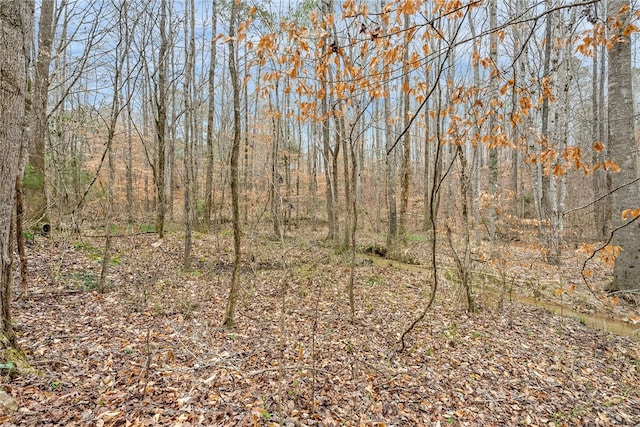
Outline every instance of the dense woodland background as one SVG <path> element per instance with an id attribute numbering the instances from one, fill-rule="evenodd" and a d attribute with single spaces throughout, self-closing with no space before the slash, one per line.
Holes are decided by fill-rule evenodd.
<path id="1" fill-rule="evenodd" d="M 348 243 L 352 191 L 360 217 L 359 226 L 401 237 L 411 230 L 429 229 L 430 187 L 442 179 L 437 201 L 446 200 L 438 216 L 459 226 L 462 220 L 461 179 L 468 179 L 467 200 L 473 225 L 484 238 L 497 232 L 509 237 L 509 222 L 528 219 L 547 245 L 559 237 L 572 244 L 604 239 L 608 233 L 606 201 L 594 202 L 607 192 L 607 42 L 605 2 L 567 3 L 517 1 L 512 4 L 473 2 L 398 3 L 350 2 L 323 6 L 317 2 L 284 2 L 238 5 L 239 39 L 235 61 L 240 84 L 240 193 L 244 223 L 255 222 L 264 209 L 278 235 L 293 221 L 308 219 L 333 223 L 331 238 Z M 172 222 L 184 221 L 183 199 L 188 198 L 194 226 L 204 227 L 231 219 L 229 159 L 233 140 L 233 96 L 228 64 L 229 5 L 223 2 L 43 2 L 39 12 L 34 77 L 34 108 L 47 119 L 37 132 L 23 184 L 29 196 L 40 188 L 49 204 L 26 203 L 32 221 L 46 212 L 54 226 L 78 227 L 86 221 L 104 221 L 109 205 L 109 161 L 113 162 L 113 214 L 130 222 L 153 223 L 162 209 Z M 638 80 L 636 36 L 632 35 L 632 79 Z M 46 186 L 40 176 L 45 166 Z"/>
<path id="2" fill-rule="evenodd" d="M 36 1 L 31 29 L 27 2 L 2 0 L 3 28 L 13 28 L 12 7 L 26 16 L 16 38 L 26 47 L 21 106 L 5 109 L 2 124 L 16 122 L 7 111 L 22 113 L 21 146 L 2 145 L 7 222 L 3 230 L 3 349 L 22 348 L 40 377 L 20 362 L 20 377 L 7 373 L 4 396 L 21 404 L 1 418 L 10 423 L 153 423 L 327 425 L 435 425 L 439 424 L 633 425 L 640 422 L 637 326 L 640 285 L 640 115 L 639 4 L 627 1 L 419 1 L 218 1 L 214 0 Z M 6 352 L 3 370 L 15 369 L 14 353 Z"/>

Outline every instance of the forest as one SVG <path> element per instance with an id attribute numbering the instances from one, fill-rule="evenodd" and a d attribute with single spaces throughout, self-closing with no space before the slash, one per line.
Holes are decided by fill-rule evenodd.
<path id="1" fill-rule="evenodd" d="M 640 2 L 625 0 L 0 0 L 0 425 L 69 426 L 640 426 Z"/>

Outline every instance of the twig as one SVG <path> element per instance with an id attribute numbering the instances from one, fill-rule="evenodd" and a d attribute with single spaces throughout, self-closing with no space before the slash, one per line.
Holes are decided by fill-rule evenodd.
<path id="1" fill-rule="evenodd" d="M 587 263 L 594 258 L 597 253 L 601 251 L 609 245 L 613 238 L 615 233 L 620 230 L 628 226 L 636 221 L 640 218 L 640 215 L 638 215 L 633 218 L 627 222 L 617 227 L 611 231 L 609 236 L 606 242 L 594 251 L 583 263 L 581 270 L 580 269 L 581 276 L 585 284 L 594 297 L 598 298 L 592 288 L 589 284 L 585 273 L 586 269 Z"/>
<path id="2" fill-rule="evenodd" d="M 573 212 L 587 208 L 608 197 L 617 191 L 621 189 L 631 185 L 639 181 L 640 181 L 640 177 L 635 179 L 612 190 L 608 192 L 602 196 L 590 202 L 585 205 L 568 210 L 563 213 L 563 216 Z"/>

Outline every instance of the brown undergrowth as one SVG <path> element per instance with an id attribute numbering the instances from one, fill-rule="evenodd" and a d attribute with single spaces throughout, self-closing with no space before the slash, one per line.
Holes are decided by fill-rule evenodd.
<path id="1" fill-rule="evenodd" d="M 347 291 L 350 258 L 322 244 L 320 236 L 300 234 L 280 242 L 259 234 L 242 273 L 242 295 L 234 331 L 221 328 L 231 272 L 231 234 L 225 229 L 212 235 L 195 235 L 193 271 L 182 271 L 180 233 L 172 234 L 160 243 L 154 234 L 116 237 L 108 289 L 103 295 L 96 291 L 101 239 L 84 236 L 59 236 L 37 240 L 29 249 L 31 293 L 13 306 L 21 346 L 39 373 L 3 379 L 2 387 L 20 403 L 18 411 L 0 418 L 5 425 L 247 425 L 389 425 L 398 426 L 465 425 L 634 425 L 640 422 L 640 343 L 636 340 L 595 331 L 576 321 L 521 303 L 502 294 L 477 292 L 481 312 L 468 316 L 460 305 L 458 286 L 443 254 L 442 285 L 433 308 L 408 338 L 409 350 L 398 354 L 398 337 L 421 309 L 429 290 L 429 272 L 376 265 L 361 258 L 356 268 L 356 321 L 350 323 Z M 548 282 L 548 289 L 538 291 L 553 297 L 558 272 L 536 266 L 518 271 L 519 248 L 510 248 L 509 263 L 489 268 L 490 262 L 478 261 L 475 266 L 499 277 L 516 277 L 509 292 L 530 293 Z M 422 243 L 407 244 L 412 257 L 420 260 Z"/>

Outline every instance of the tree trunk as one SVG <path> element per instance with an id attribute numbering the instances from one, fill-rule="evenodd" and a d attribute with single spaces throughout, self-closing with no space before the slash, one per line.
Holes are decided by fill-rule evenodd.
<path id="1" fill-rule="evenodd" d="M 16 182 L 20 172 L 22 149 L 26 143 L 28 128 L 27 119 L 28 115 L 27 106 L 28 93 L 27 82 L 33 23 L 34 2 L 25 0 L 3 0 L 0 4 L 0 75 L 0 148 L 0 213 L 0 350 L 17 347 L 16 335 L 12 327 L 11 300 L 13 281 L 13 220 L 15 210 Z M 0 359 L 5 360 L 4 352 L 0 352 Z"/>
<path id="2" fill-rule="evenodd" d="M 550 211 L 550 227 L 547 262 L 552 265 L 560 265 L 561 248 L 566 194 L 566 166 L 561 163 L 560 156 L 568 146 L 569 119 L 568 114 L 570 98 L 569 92 L 572 75 L 571 65 L 572 55 L 572 44 L 567 42 L 560 53 L 562 61 L 558 70 L 559 104 L 555 107 L 553 137 L 549 140 L 558 152 L 559 156 L 554 163 L 549 180 L 549 190 L 548 194 Z M 573 30 L 577 12 L 573 9 L 567 24 L 560 32 L 564 34 L 570 34 Z"/>
<path id="3" fill-rule="evenodd" d="M 638 180 L 638 148 L 634 130 L 634 112 L 632 84 L 631 42 L 626 29 L 630 22 L 630 2 L 626 0 L 612 0 L 609 4 L 608 17 L 609 26 L 614 28 L 610 34 L 613 44 L 608 50 L 609 68 L 608 93 L 609 151 L 610 157 L 620 168 L 620 172 L 611 174 L 612 190 L 612 214 L 614 233 L 612 244 L 622 249 L 615 260 L 612 289 L 620 291 L 640 291 L 640 220 L 635 215 L 635 221 L 622 228 L 630 219 L 623 217 L 623 212 L 628 209 L 640 209 L 640 184 Z M 620 13 L 626 6 L 627 12 Z"/>
<path id="4" fill-rule="evenodd" d="M 284 131 L 284 123 L 283 112 L 279 109 L 281 105 L 279 94 L 279 85 L 277 82 L 274 90 L 275 100 L 275 104 L 270 101 L 269 107 L 271 112 L 273 139 L 271 150 L 271 183 L 270 190 L 271 210 L 274 235 L 281 240 L 284 238 L 284 231 L 283 220 L 281 186 L 283 179 L 280 173 L 279 160 L 280 147 L 281 142 L 287 140 L 283 137 Z"/>
<path id="5" fill-rule="evenodd" d="M 48 118 L 47 111 L 49 92 L 49 70 L 51 62 L 51 54 L 54 30 L 53 26 L 54 0 L 42 0 L 38 25 L 38 47 L 33 79 L 32 112 L 31 128 L 33 132 L 29 146 L 28 164 L 23 185 L 25 196 L 27 214 L 26 219 L 31 222 L 46 222 L 47 208 L 45 161 L 45 144 L 48 128 Z"/>
<path id="6" fill-rule="evenodd" d="M 399 227 L 398 233 L 402 239 L 406 239 L 407 227 L 407 220 L 409 200 L 409 191 L 411 172 L 411 159 L 410 130 L 409 131 L 411 117 L 410 106 L 410 70 L 409 66 L 410 34 L 410 18 L 409 14 L 404 14 L 404 28 L 405 34 L 403 60 L 403 68 L 402 91 L 403 106 L 402 110 L 403 118 L 403 128 L 406 130 L 403 138 L 403 149 L 400 204 Z"/>
<path id="7" fill-rule="evenodd" d="M 349 142 L 346 136 L 346 132 L 344 120 L 344 117 L 337 118 L 336 138 L 343 147 L 343 168 L 345 205 L 344 247 L 349 248 L 351 244 L 350 242 L 352 214 L 351 203 L 351 197 L 352 189 L 350 177 L 349 161 L 350 151 Z"/>
<path id="8" fill-rule="evenodd" d="M 489 193 L 491 197 L 491 206 L 489 207 L 488 220 L 489 237 L 493 248 L 496 238 L 496 231 L 497 211 L 495 205 L 498 200 L 498 147 L 494 142 L 493 146 L 488 147 L 489 153 L 489 162 L 488 166 L 489 170 Z M 489 26 L 492 31 L 489 36 L 489 54 L 491 61 L 491 67 L 496 73 L 498 66 L 498 40 L 496 32 L 493 30 L 497 28 L 497 0 L 490 0 L 488 5 L 489 11 Z M 498 97 L 498 75 L 493 75 L 490 80 L 490 97 Z M 496 123 L 497 123 L 496 116 L 497 112 L 495 110 L 489 117 L 488 123 L 490 135 L 494 135 Z"/>
<path id="9" fill-rule="evenodd" d="M 351 167 L 351 190 L 350 201 L 352 214 L 353 216 L 350 231 L 349 229 L 351 248 L 351 260 L 350 277 L 348 287 L 348 292 L 350 311 L 350 317 L 352 323 L 355 319 L 355 296 L 354 292 L 355 284 L 355 272 L 356 250 L 356 234 L 358 225 L 357 204 L 358 168 L 358 162 L 355 149 L 357 142 L 349 138 L 348 144 L 350 149 Z M 352 126 L 356 126 L 355 122 Z M 344 179 L 349 179 L 348 176 Z"/>
<path id="10" fill-rule="evenodd" d="M 213 210 L 213 178 L 214 156 L 214 124 L 215 102 L 215 83 L 216 47 L 217 5 L 217 0 L 212 0 L 212 31 L 210 47 L 211 51 L 210 66 L 208 77 L 208 94 L 209 100 L 207 114 L 207 133 L 206 140 L 207 150 L 205 194 L 205 203 L 204 222 L 207 229 L 211 229 L 211 217 Z"/>
<path id="11" fill-rule="evenodd" d="M 593 151 L 592 160 L 593 165 L 603 163 L 607 157 L 607 138 L 605 126 L 606 122 L 605 109 L 605 97 L 604 90 L 605 86 L 606 54 L 607 50 L 606 46 L 595 46 L 594 51 L 592 71 L 592 137 L 594 144 L 597 140 L 603 144 L 603 148 Z M 594 215 L 596 234 L 596 238 L 603 241 L 606 240 L 611 228 L 611 197 L 605 197 L 610 189 L 608 183 L 607 173 L 604 168 L 600 168 L 593 173 L 593 182 L 594 200 L 596 200 L 594 207 Z M 593 32 L 597 32 L 596 27 Z"/>
<path id="12" fill-rule="evenodd" d="M 549 176 L 543 172 L 541 162 L 536 162 L 535 169 L 535 173 L 536 181 L 534 185 L 539 216 L 540 224 L 539 232 L 541 238 L 545 241 L 549 240 L 548 233 L 547 220 L 549 219 L 550 211 L 548 191 L 550 187 Z M 537 148 L 538 154 L 548 147 L 549 141 L 549 128 L 550 100 L 548 95 L 545 95 L 544 82 L 541 83 L 540 91 L 542 96 L 541 117 L 541 142 Z M 550 79 L 552 48 L 553 43 L 546 43 L 544 49 L 543 68 L 542 79 Z M 553 40 L 553 24 L 556 13 L 551 11 L 546 17 L 545 39 L 549 41 Z M 546 0 L 546 8 L 551 10 L 552 4 L 550 0 Z M 552 82 L 549 81 L 547 86 L 552 87 Z"/>
<path id="13" fill-rule="evenodd" d="M 157 148 L 157 163 L 155 169 L 155 177 L 157 204 L 156 221 L 156 232 L 158 232 L 160 238 L 164 238 L 164 233 L 166 209 L 165 176 L 166 157 L 165 159 L 166 143 L 167 115 L 167 89 L 168 57 L 167 52 L 168 48 L 167 25 L 167 9 L 166 0 L 162 0 L 161 4 L 160 19 L 160 48 L 158 58 L 158 81 L 156 86 L 155 101 L 156 113 L 155 124 Z"/>
<path id="14" fill-rule="evenodd" d="M 328 239 L 334 242 L 337 237 L 337 210 L 336 205 L 337 201 L 334 192 L 333 177 L 330 166 L 333 159 L 333 150 L 331 149 L 329 120 L 328 119 L 328 107 L 329 101 L 326 94 L 321 101 L 321 108 L 323 120 L 320 125 L 322 130 L 323 156 L 323 161 L 326 186 L 325 190 L 327 207 L 328 231 Z M 322 81 L 325 95 L 327 91 L 326 80 Z"/>
<path id="15" fill-rule="evenodd" d="M 226 309 L 225 318 L 223 323 L 224 327 L 231 328 L 234 326 L 235 311 L 239 295 L 240 285 L 241 249 L 241 224 L 239 200 L 239 174 L 238 165 L 241 136 L 240 95 L 240 86 L 238 79 L 236 53 L 236 25 L 238 2 L 234 1 L 231 8 L 229 35 L 231 39 L 229 43 L 229 71 L 232 85 L 233 95 L 233 140 L 230 159 L 231 187 L 233 232 L 234 246 L 234 264 L 230 289 Z"/>
<path id="16" fill-rule="evenodd" d="M 391 244 L 396 239 L 398 232 L 398 219 L 397 210 L 396 187 L 396 174 L 395 149 L 391 149 L 393 142 L 392 129 L 390 121 L 391 110 L 389 96 L 387 95 L 384 99 L 385 136 L 386 184 L 386 188 L 388 211 L 388 221 L 387 244 Z M 388 94 L 388 85 L 386 82 L 384 92 Z"/>
<path id="17" fill-rule="evenodd" d="M 454 252 L 459 271 L 460 271 L 461 279 L 466 298 L 468 312 L 475 313 L 477 309 L 473 294 L 471 278 L 471 234 L 470 232 L 471 218 L 469 207 L 470 193 L 470 173 L 467 159 L 464 148 L 460 143 L 456 147 L 460 168 L 460 189 L 462 214 L 464 254 L 462 261 L 454 250 Z"/>
<path id="18" fill-rule="evenodd" d="M 187 271 L 191 269 L 191 251 L 193 219 L 193 203 L 192 192 L 195 193 L 193 186 L 193 151 L 195 135 L 194 124 L 194 112 L 191 86 L 194 79 L 195 57 L 195 9 L 193 0 L 191 0 L 184 5 L 186 6 L 184 25 L 185 41 L 185 56 L 184 99 L 184 106 L 185 110 L 184 121 L 184 130 L 185 134 L 184 141 L 185 146 L 184 165 L 184 239 L 183 267 Z"/>
<path id="19" fill-rule="evenodd" d="M 382 142 L 381 127 L 376 125 L 374 133 L 374 147 L 372 159 L 375 164 L 374 172 L 375 174 L 374 186 L 375 202 L 375 212 L 374 229 L 376 233 L 380 232 L 381 228 L 382 199 L 381 195 L 384 181 L 382 175 L 381 167 L 383 156 Z M 376 122 L 380 120 L 381 116 L 380 105 L 380 99 L 375 99 L 373 105 L 373 111 L 374 119 Z"/>

